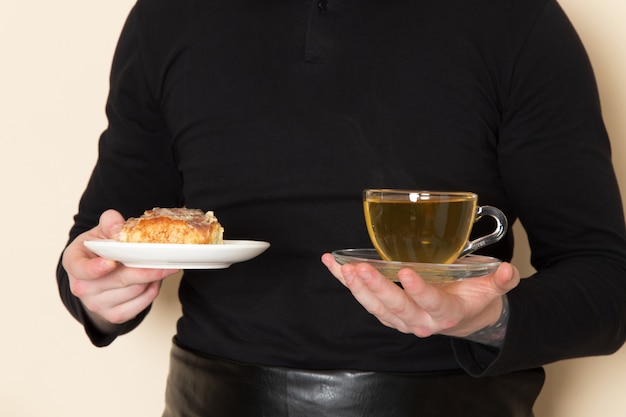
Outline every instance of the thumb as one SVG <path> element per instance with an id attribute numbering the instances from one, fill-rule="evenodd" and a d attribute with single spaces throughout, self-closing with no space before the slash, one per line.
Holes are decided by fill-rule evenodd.
<path id="1" fill-rule="evenodd" d="M 519 284 L 520 280 L 520 274 L 517 268 L 511 264 L 507 262 L 503 262 L 498 268 L 494 274 L 494 283 L 497 288 L 501 290 L 503 294 L 508 292 L 514 288 Z"/>
<path id="2" fill-rule="evenodd" d="M 99 227 L 101 232 L 106 238 L 113 239 L 117 238 L 118 235 L 122 228 L 125 221 L 124 217 L 119 212 L 115 210 L 109 209 L 102 213 L 100 217 L 99 223 Z"/>

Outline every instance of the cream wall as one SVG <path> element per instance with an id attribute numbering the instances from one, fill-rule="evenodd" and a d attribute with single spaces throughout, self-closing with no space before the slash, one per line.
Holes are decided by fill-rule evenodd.
<path id="1" fill-rule="evenodd" d="M 134 1 L 128 0 L 99 1 L 87 0 L 0 0 L 0 185 L 1 195 L 0 212 L 4 238 L 0 240 L 0 257 L 3 266 L 0 296 L 0 415 L 10 417 L 65 417 L 160 416 L 170 340 L 179 310 L 176 298 L 176 279 L 167 281 L 151 315 L 138 330 L 119 339 L 107 349 L 92 348 L 80 328 L 61 306 L 55 285 L 54 269 L 81 192 L 95 160 L 97 136 L 105 126 L 103 111 L 111 55 L 124 19 Z M 597 74 L 609 131 L 612 136 L 616 167 L 622 188 L 626 190 L 626 116 L 626 26 L 622 22 L 626 14 L 626 3 L 622 0 L 561 0 L 587 46 Z M 626 413 L 626 348 L 611 357 L 580 359 L 549 366 L 547 384 L 537 406 L 537 417 L 623 417 Z M 521 268 L 527 270 L 527 248 L 521 247 L 515 257 Z M 46 226 L 16 220 L 16 213 L 22 218 L 45 221 Z"/>

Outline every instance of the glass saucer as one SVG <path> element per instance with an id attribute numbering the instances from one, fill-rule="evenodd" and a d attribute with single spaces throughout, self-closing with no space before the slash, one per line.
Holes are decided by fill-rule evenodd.
<path id="1" fill-rule="evenodd" d="M 468 255 L 458 260 L 451 264 L 438 264 L 386 261 L 382 260 L 375 249 L 345 249 L 332 252 L 335 259 L 341 265 L 349 263 L 369 263 L 389 279 L 396 282 L 398 281 L 397 275 L 398 271 L 404 268 L 409 268 L 419 274 L 422 278 L 428 282 L 446 282 L 459 280 L 486 275 L 495 272 L 498 267 L 501 263 L 501 260 L 492 257 L 476 255 Z"/>

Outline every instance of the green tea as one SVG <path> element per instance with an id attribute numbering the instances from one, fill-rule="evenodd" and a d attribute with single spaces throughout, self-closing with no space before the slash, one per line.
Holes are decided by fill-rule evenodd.
<path id="1" fill-rule="evenodd" d="M 368 198 L 364 200 L 364 209 L 368 230 L 370 237 L 381 257 L 386 260 L 427 263 L 450 263 L 455 261 L 467 242 L 475 218 L 476 200 L 458 197 L 436 197 L 424 200 L 411 201 L 407 200 L 382 200 L 378 198 Z"/>

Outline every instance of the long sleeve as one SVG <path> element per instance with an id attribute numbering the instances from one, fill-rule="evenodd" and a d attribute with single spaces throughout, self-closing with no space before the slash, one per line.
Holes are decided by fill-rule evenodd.
<path id="1" fill-rule="evenodd" d="M 209 2 L 160 0 L 138 0 L 120 38 L 111 73 L 111 90 L 106 107 L 109 125 L 100 139 L 99 158 L 80 205 L 69 239 L 95 226 L 102 211 L 113 207 L 127 217 L 156 206 L 185 206 L 215 211 L 225 227 L 225 238 L 268 240 L 272 246 L 262 256 L 220 271 L 187 270 L 178 291 L 184 313 L 178 322 L 176 339 L 191 350 L 244 362 L 308 368 L 332 368 L 422 372 L 464 369 L 474 375 L 491 375 L 540 366 L 556 360 L 615 351 L 626 339 L 626 236 L 622 208 L 591 65 L 572 26 L 555 0 L 452 0 L 444 2 L 368 2 L 353 0 L 330 3 L 325 14 L 306 2 L 253 8 L 249 1 Z M 509 294 L 510 316 L 505 345 L 499 350 L 441 336 L 422 339 L 381 326 L 321 264 L 318 256 L 334 249 L 371 247 L 363 219 L 361 190 L 377 187 L 474 191 L 482 204 L 498 206 L 512 223 L 519 218 L 528 233 L 536 273 Z M 514 249 L 512 234 L 481 252 L 508 261 Z M 62 268 L 58 274 L 63 300 L 76 317 L 85 322 L 78 302 L 70 294 Z M 473 231 L 479 235 L 490 225 L 478 221 Z M 99 345 L 112 339 L 97 335 Z"/>
<path id="2" fill-rule="evenodd" d="M 491 374 L 536 367 L 561 359 L 612 353 L 622 345 L 626 337 L 626 247 L 622 203 L 612 166 L 610 146 L 603 124 L 598 96 L 591 66 L 576 34 L 556 2 L 547 2 L 546 7 L 537 20 L 516 62 L 499 136 L 499 163 L 505 188 L 528 235 L 536 274 L 526 279 L 509 295 L 511 313 L 505 345 L 499 353 L 460 341 L 455 342 L 458 356 L 473 374 Z"/>
<path id="3" fill-rule="evenodd" d="M 118 42 L 112 66 L 110 81 L 110 91 L 106 107 L 109 125 L 100 137 L 99 158 L 80 202 L 78 214 L 74 218 L 75 223 L 70 231 L 69 242 L 73 241 L 78 235 L 96 226 L 102 212 L 110 208 L 118 209 L 126 217 L 138 215 L 148 208 L 160 205 L 165 207 L 181 205 L 180 188 L 181 178 L 176 168 L 171 146 L 171 135 L 162 119 L 152 91 L 145 77 L 135 14 L 133 10 L 129 17 Z M 71 294 L 66 273 L 60 262 L 57 269 L 57 280 L 61 298 L 65 306 L 78 321 L 83 324 L 90 339 L 96 346 L 107 346 L 118 336 L 134 329 L 143 319 L 150 309 L 145 311 L 136 318 L 120 326 L 115 334 L 100 334 L 89 321 L 79 300 Z"/>

